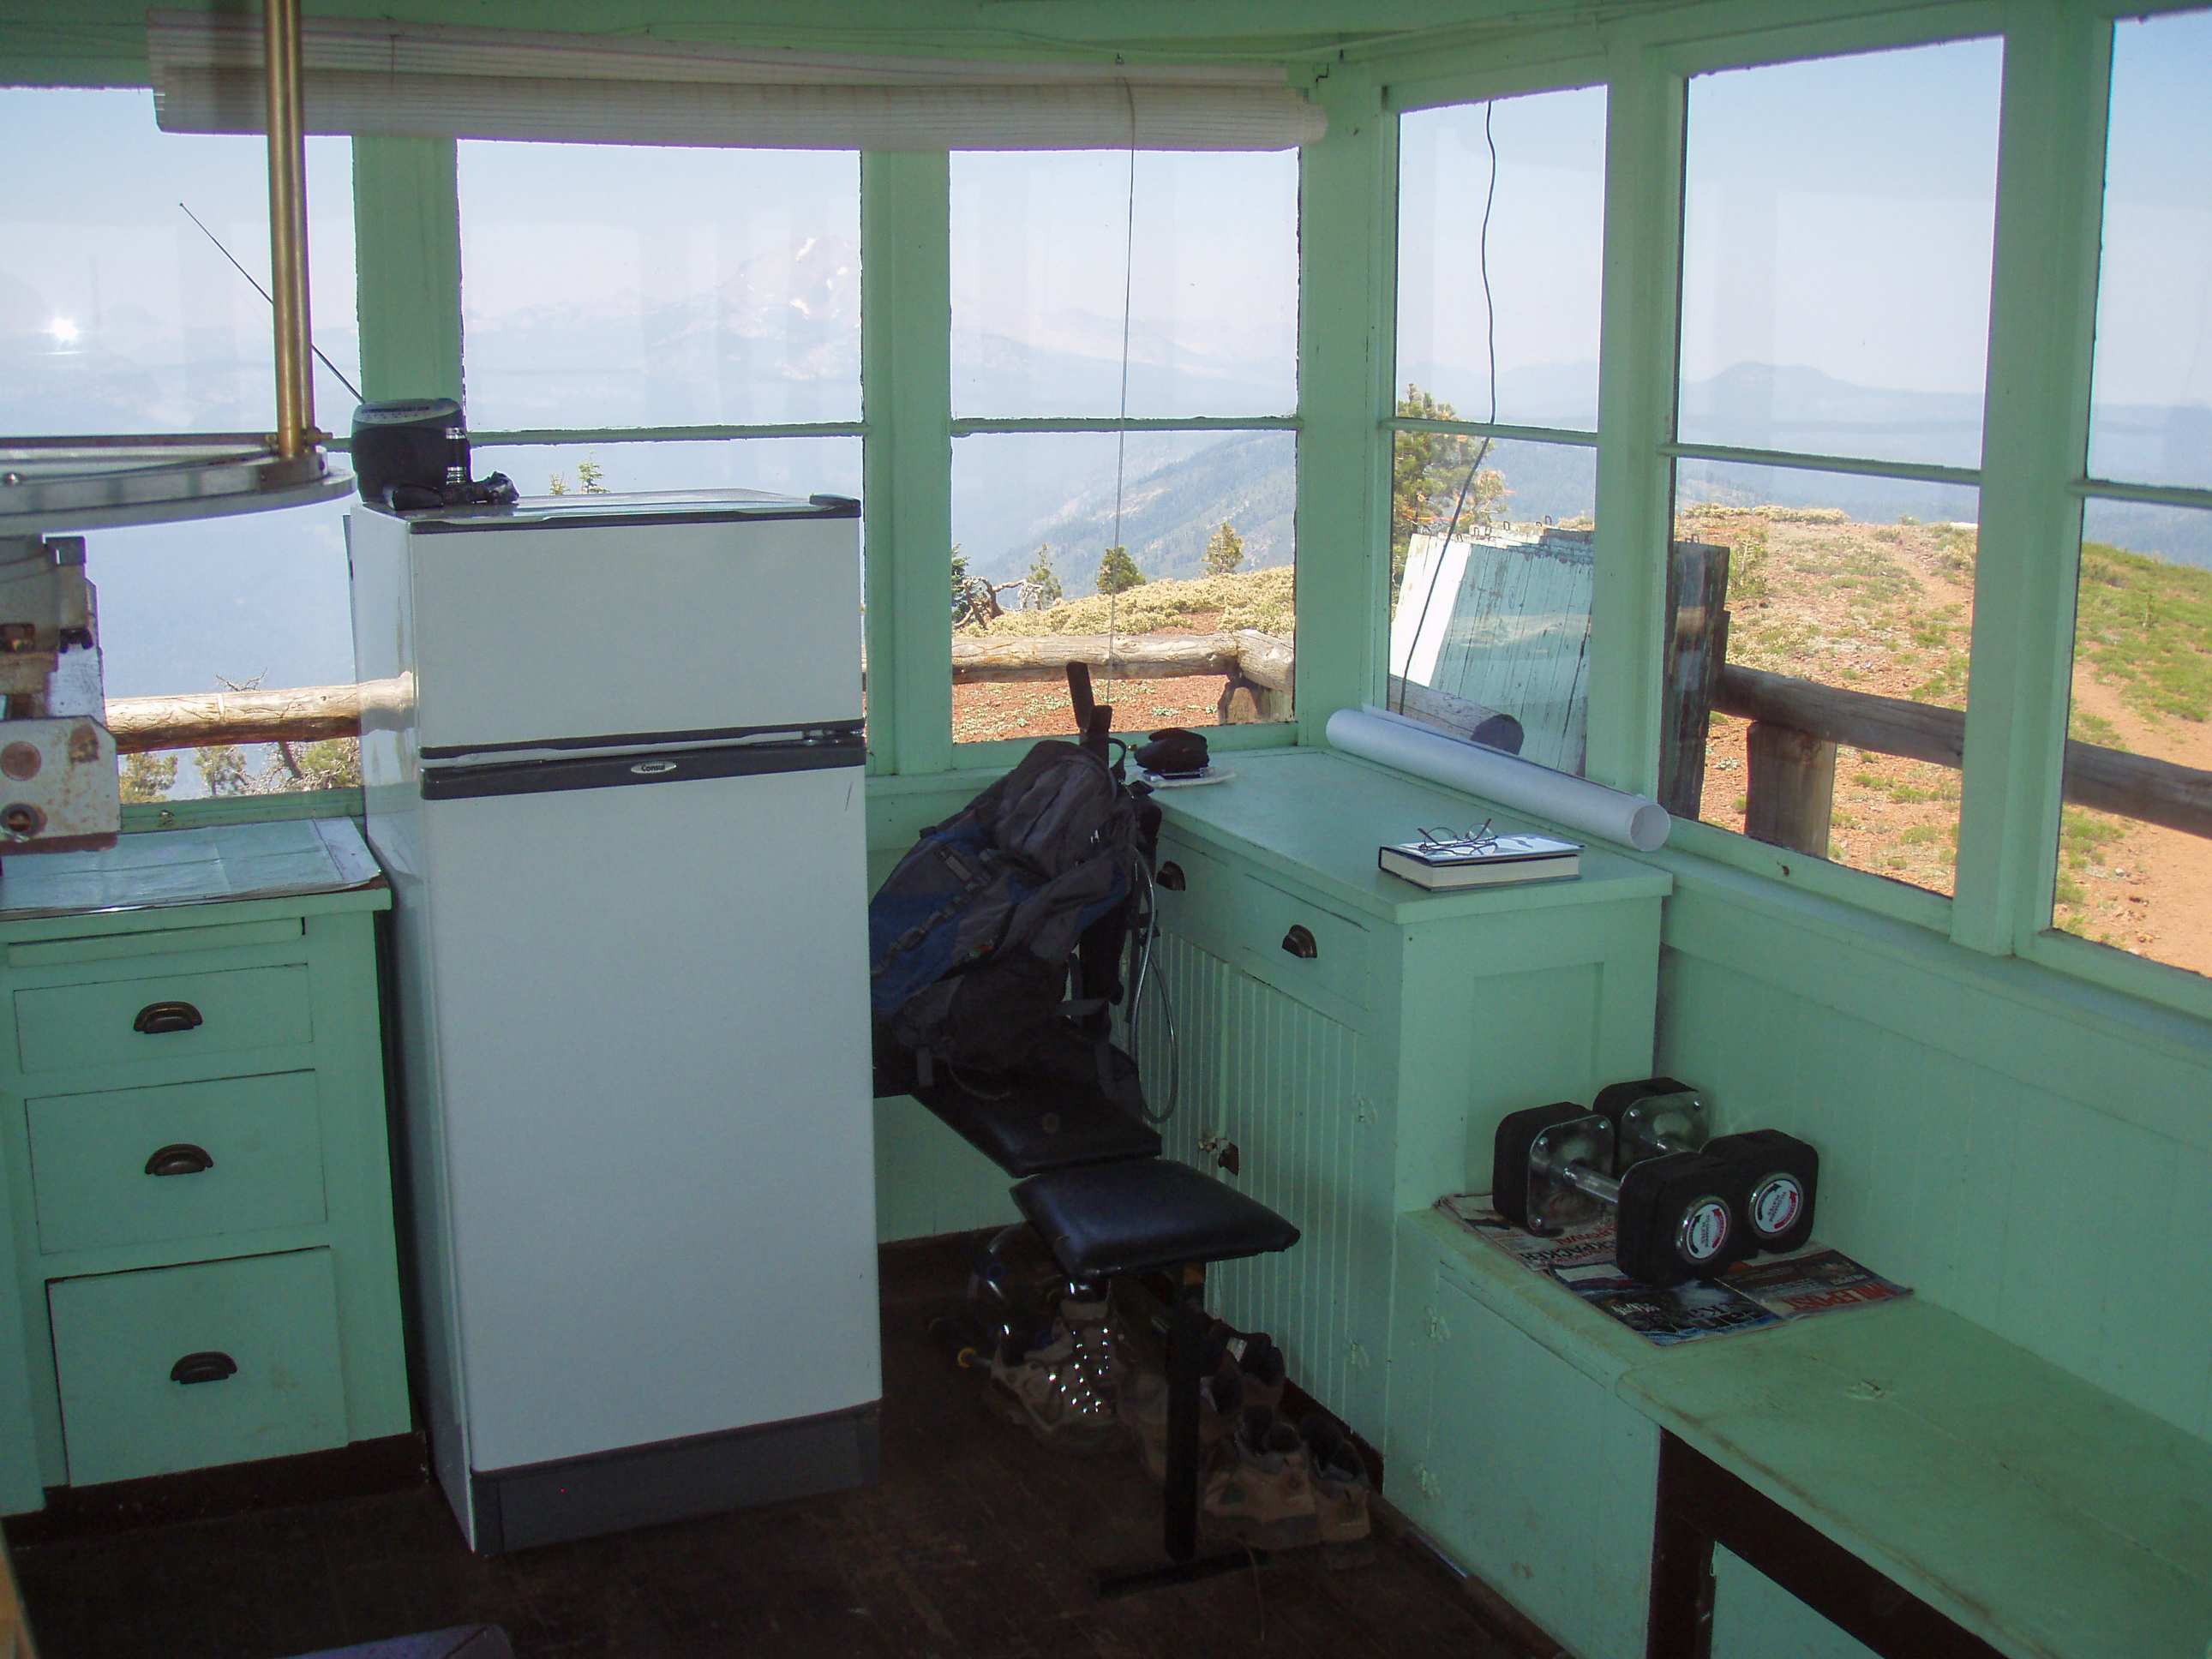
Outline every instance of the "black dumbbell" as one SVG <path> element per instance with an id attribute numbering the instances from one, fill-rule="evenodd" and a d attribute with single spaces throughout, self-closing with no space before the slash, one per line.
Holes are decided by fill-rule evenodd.
<path id="1" fill-rule="evenodd" d="M 1740 1259 L 1758 1252 L 1779 1253 L 1802 1248 L 1812 1233 L 1818 1182 L 1819 1154 L 1808 1143 L 1777 1130 L 1759 1129 L 1709 1139 L 1711 1111 L 1700 1091 L 1670 1077 L 1610 1085 L 1600 1092 L 1592 1109 L 1615 1126 L 1615 1167 L 1625 1170 L 1644 1159 L 1695 1149 L 1729 1165 L 1739 1177 L 1732 1204 L 1743 1225 L 1735 1253 Z"/>
<path id="2" fill-rule="evenodd" d="M 1611 1121 L 1579 1105 L 1564 1102 L 1510 1114 L 1499 1124 L 1495 1139 L 1492 1201 L 1501 1215 L 1525 1231 L 1542 1236 L 1595 1218 L 1606 1206 L 1616 1209 L 1616 1262 L 1623 1273 L 1662 1288 L 1717 1272 L 1733 1260 L 1739 1229 L 1729 1195 L 1735 1182 L 1728 1166 L 1693 1151 L 1644 1159 L 1617 1179 L 1613 1176 L 1614 1136 Z"/>

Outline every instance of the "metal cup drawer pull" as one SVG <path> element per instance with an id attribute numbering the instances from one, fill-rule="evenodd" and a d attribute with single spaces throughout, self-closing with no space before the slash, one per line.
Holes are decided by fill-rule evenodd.
<path id="1" fill-rule="evenodd" d="M 158 1035 L 187 1031 L 204 1024 L 203 1015 L 191 1003 L 181 1000 L 165 1000 L 149 1004 L 140 1010 L 133 1023 L 133 1030 L 140 1034 Z"/>
<path id="2" fill-rule="evenodd" d="M 1181 866 L 1173 861 L 1166 861 L 1158 866 L 1155 878 L 1156 884 L 1159 888 L 1174 891 L 1186 890 L 1186 876 Z"/>
<path id="3" fill-rule="evenodd" d="M 172 1382 L 187 1385 L 222 1381 L 234 1376 L 240 1367 L 228 1354 L 217 1351 L 207 1351 L 185 1355 L 176 1361 L 169 1373 Z"/>
<path id="4" fill-rule="evenodd" d="M 1302 924 L 1293 924 L 1281 940 L 1281 948 L 1286 952 L 1300 959 L 1311 960 L 1318 957 L 1317 943 L 1312 933 Z"/>
<path id="5" fill-rule="evenodd" d="M 144 1166 L 144 1173 L 155 1176 L 185 1176 L 205 1172 L 213 1167 L 214 1160 L 204 1148 L 190 1143 L 177 1143 L 163 1146 L 150 1155 Z"/>

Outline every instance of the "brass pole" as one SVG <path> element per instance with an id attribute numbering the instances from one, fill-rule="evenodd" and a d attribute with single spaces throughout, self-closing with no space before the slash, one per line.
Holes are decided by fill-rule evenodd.
<path id="1" fill-rule="evenodd" d="M 321 435 L 315 430 L 312 384 L 300 0 L 264 0 L 264 64 L 278 453 L 288 459 L 305 454 Z"/>

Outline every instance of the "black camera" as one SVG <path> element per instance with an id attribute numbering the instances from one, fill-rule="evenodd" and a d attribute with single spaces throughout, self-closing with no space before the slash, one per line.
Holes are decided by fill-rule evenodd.
<path id="1" fill-rule="evenodd" d="M 474 505 L 512 505 L 519 493 L 505 475 L 495 472 L 483 481 L 471 481 L 470 446 L 459 403 L 449 398 L 416 398 L 362 404 L 354 413 L 350 454 L 362 499 L 400 512 Z"/>

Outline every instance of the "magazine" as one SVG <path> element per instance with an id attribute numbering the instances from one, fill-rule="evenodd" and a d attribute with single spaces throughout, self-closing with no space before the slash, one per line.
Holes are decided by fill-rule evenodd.
<path id="1" fill-rule="evenodd" d="M 1910 1289 L 1881 1278 L 1849 1257 L 1814 1243 L 1788 1255 L 1736 1265 L 1718 1279 L 1660 1289 L 1622 1275 L 1613 1261 L 1614 1224 L 1610 1215 L 1555 1235 L 1538 1237 L 1516 1228 L 1490 1207 L 1485 1194 L 1447 1195 L 1436 1206 L 1470 1231 L 1657 1345 L 1664 1346 L 1778 1324 L 1843 1307 L 1866 1305 L 1911 1294 Z"/>

